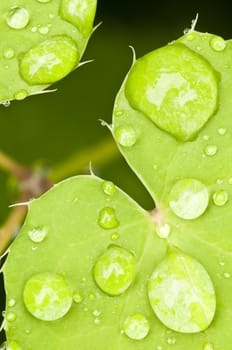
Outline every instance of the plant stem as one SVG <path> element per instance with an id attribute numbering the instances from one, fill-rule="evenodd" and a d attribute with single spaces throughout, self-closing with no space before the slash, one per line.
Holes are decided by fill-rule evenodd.
<path id="1" fill-rule="evenodd" d="M 3 170 L 8 172 L 14 176 L 18 179 L 20 179 L 25 176 L 25 175 L 28 171 L 29 170 L 25 167 L 21 165 L 13 159 L 11 158 L 2 151 L 0 151 L 0 168 L 4 169 Z"/>
<path id="2" fill-rule="evenodd" d="M 83 172 L 88 168 L 90 162 L 95 166 L 100 166 L 105 163 L 117 157 L 119 154 L 118 150 L 114 142 L 111 138 L 107 138 L 98 144 L 91 147 L 83 151 L 73 155 L 69 158 L 59 164 L 56 165 L 52 168 L 48 177 L 51 182 L 55 183 L 69 176 Z"/>

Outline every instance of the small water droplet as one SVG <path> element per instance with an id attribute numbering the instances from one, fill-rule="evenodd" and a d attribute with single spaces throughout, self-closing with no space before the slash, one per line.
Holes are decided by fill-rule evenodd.
<path id="1" fill-rule="evenodd" d="M 170 345 L 174 345 L 176 342 L 176 338 L 172 337 L 170 337 L 167 339 L 167 343 Z"/>
<path id="2" fill-rule="evenodd" d="M 45 237 L 46 239 L 47 234 L 47 230 L 45 228 L 41 229 L 37 228 L 39 229 L 32 229 L 32 230 L 28 232 L 28 235 L 31 240 L 32 241 L 36 243 L 40 243 L 40 242 L 44 241 Z"/>
<path id="3" fill-rule="evenodd" d="M 205 148 L 205 154 L 208 156 L 213 156 L 217 153 L 218 149 L 216 145 L 207 145 Z"/>
<path id="4" fill-rule="evenodd" d="M 8 302 L 8 306 L 11 307 L 15 306 L 16 302 L 16 300 L 14 299 L 10 299 Z"/>
<path id="5" fill-rule="evenodd" d="M 187 33 L 186 39 L 189 41 L 193 41 L 195 39 L 195 35 L 193 33 L 189 33 L 188 35 Z"/>
<path id="6" fill-rule="evenodd" d="M 8 48 L 4 49 L 3 53 L 3 57 L 6 59 L 10 59 L 14 58 L 15 54 L 15 51 L 11 48 Z"/>
<path id="7" fill-rule="evenodd" d="M 28 92 L 25 90 L 24 89 L 17 91 L 14 95 L 14 99 L 18 100 L 22 100 L 26 98 L 28 96 Z"/>
<path id="8" fill-rule="evenodd" d="M 29 22 L 30 18 L 29 12 L 25 8 L 16 6 L 10 9 L 6 17 L 6 21 L 9 27 L 13 29 L 22 29 L 26 27 Z"/>
<path id="9" fill-rule="evenodd" d="M 165 239 L 166 237 L 167 239 L 170 234 L 171 230 L 171 229 L 169 224 L 163 224 L 162 226 L 158 227 L 157 232 L 157 233 L 159 237 Z"/>
<path id="10" fill-rule="evenodd" d="M 119 117 L 123 115 L 124 114 L 124 110 L 120 109 L 115 109 L 114 111 L 114 115 L 115 117 Z"/>
<path id="11" fill-rule="evenodd" d="M 79 53 L 77 47 L 75 43 L 70 37 L 64 36 L 55 36 L 52 38 L 44 41 L 37 45 L 33 47 L 27 52 L 21 58 L 19 66 L 21 75 L 24 80 L 28 83 L 32 85 L 39 84 L 48 84 L 53 83 L 61 79 L 68 74 L 77 66 L 79 59 Z"/>
<path id="12" fill-rule="evenodd" d="M 115 234 L 114 232 L 111 236 L 111 240 L 113 241 L 117 241 L 119 239 L 120 235 L 119 234 L 115 232 Z"/>
<path id="13" fill-rule="evenodd" d="M 39 274 L 33 276 L 26 282 L 23 293 L 23 297 L 24 303 L 27 309 L 34 317 L 44 321 L 51 321 L 59 319 L 66 315 L 72 305 L 73 299 L 72 291 L 67 282 L 63 277 L 57 274 L 48 272 Z"/>
<path id="14" fill-rule="evenodd" d="M 88 312 L 88 307 L 84 307 L 84 311 L 87 312 Z"/>
<path id="15" fill-rule="evenodd" d="M 229 279 L 231 276 L 231 274 L 227 272 L 224 272 L 223 274 L 224 278 Z"/>
<path id="16" fill-rule="evenodd" d="M 30 335 L 31 333 L 31 329 L 25 329 L 25 334 Z"/>
<path id="17" fill-rule="evenodd" d="M 94 310 L 93 312 L 93 316 L 96 316 L 97 317 L 101 315 L 101 312 L 98 310 Z"/>
<path id="18" fill-rule="evenodd" d="M 228 184 L 232 185 L 232 178 L 231 176 L 228 180 Z"/>
<path id="19" fill-rule="evenodd" d="M 37 32 L 38 28 L 37 26 L 33 26 L 31 29 L 32 34 L 33 33 Z"/>
<path id="20" fill-rule="evenodd" d="M 91 301 L 95 300 L 95 294 L 94 293 L 90 293 L 88 297 L 90 301 L 91 299 Z"/>
<path id="21" fill-rule="evenodd" d="M 157 345 L 157 350 L 163 350 L 163 347 L 159 345 L 158 347 Z"/>
<path id="22" fill-rule="evenodd" d="M 94 322 L 96 325 L 100 324 L 100 319 L 99 318 L 96 318 L 95 317 Z"/>
<path id="23" fill-rule="evenodd" d="M 223 180 L 222 179 L 218 179 L 217 178 L 216 183 L 219 185 L 223 184 Z"/>
<path id="24" fill-rule="evenodd" d="M 184 179 L 176 182 L 172 189 L 170 193 L 170 197 L 169 204 L 172 210 L 178 217 L 189 220 L 194 219 L 202 215 L 205 211 L 208 205 L 209 200 L 209 196 L 207 188 L 203 183 L 195 179 Z"/>
<path id="25" fill-rule="evenodd" d="M 11 101 L 5 101 L 0 103 L 5 107 L 9 107 L 11 105 Z"/>
<path id="26" fill-rule="evenodd" d="M 148 335 L 150 328 L 149 322 L 145 316 L 141 314 L 134 314 L 127 317 L 123 324 L 123 330 L 126 335 L 130 338 L 134 340 L 139 340 L 143 339 Z"/>
<path id="27" fill-rule="evenodd" d="M 7 342 L 6 345 L 6 350 L 22 350 L 22 349 L 16 341 L 9 341 L 11 342 Z"/>
<path id="28" fill-rule="evenodd" d="M 125 125 L 116 129 L 115 134 L 115 136 L 120 145 L 124 147 L 131 147 L 135 144 L 137 139 L 136 134 L 136 133 L 133 127 L 129 125 Z"/>
<path id="29" fill-rule="evenodd" d="M 103 229 L 111 229 L 115 228 L 119 226 L 119 222 L 116 217 L 115 214 L 115 209 L 110 207 L 106 207 L 102 209 L 99 214 L 98 223 Z"/>
<path id="30" fill-rule="evenodd" d="M 134 257 L 132 253 L 120 247 L 116 246 L 110 246 L 106 252 L 99 258 L 94 268 L 94 277 L 97 284 L 101 289 L 101 290 L 110 295 L 114 296 L 119 295 L 123 293 L 128 289 L 132 282 L 134 278 L 135 270 L 135 261 Z"/>
<path id="31" fill-rule="evenodd" d="M 102 190 L 103 188 L 104 193 L 110 196 L 111 196 L 116 192 L 116 188 L 114 184 L 112 183 L 114 182 L 108 181 L 103 181 L 102 186 Z"/>
<path id="32" fill-rule="evenodd" d="M 202 350 L 214 350 L 214 347 L 212 343 L 208 343 L 208 342 L 204 344 Z"/>
<path id="33" fill-rule="evenodd" d="M 36 0 L 40 3 L 47 3 L 51 1 L 52 0 Z"/>
<path id="34" fill-rule="evenodd" d="M 80 304 L 83 300 L 83 296 L 79 293 L 77 292 L 73 294 L 73 301 L 78 304 L 79 302 Z"/>
<path id="35" fill-rule="evenodd" d="M 43 26 L 38 28 L 40 29 L 38 30 L 40 34 L 44 35 L 48 33 L 49 31 L 49 30 L 48 26 Z"/>
<path id="36" fill-rule="evenodd" d="M 218 51 L 223 51 L 226 47 L 226 41 L 222 38 L 218 36 L 214 36 L 210 41 L 210 45 L 213 50 Z"/>
<path id="37" fill-rule="evenodd" d="M 222 259 L 219 263 L 220 266 L 225 266 L 225 263 Z"/>
<path id="38" fill-rule="evenodd" d="M 204 140 L 208 141 L 209 140 L 209 136 L 208 135 L 204 135 L 203 138 Z"/>
<path id="39" fill-rule="evenodd" d="M 218 134 L 222 136 L 224 136 L 226 133 L 226 129 L 224 128 L 219 128 L 218 130 Z"/>
<path id="40" fill-rule="evenodd" d="M 213 201 L 215 205 L 219 206 L 223 206 L 227 203 L 229 198 L 228 193 L 224 190 L 220 190 L 216 191 L 213 195 Z"/>
<path id="41" fill-rule="evenodd" d="M 17 318 L 15 313 L 11 312 L 8 312 L 6 315 L 6 319 L 8 322 L 12 322 L 16 320 L 16 318 Z"/>

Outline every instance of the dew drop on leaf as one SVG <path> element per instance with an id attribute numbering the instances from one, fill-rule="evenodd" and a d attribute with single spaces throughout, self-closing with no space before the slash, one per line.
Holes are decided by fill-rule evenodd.
<path id="1" fill-rule="evenodd" d="M 213 201 L 215 205 L 220 206 L 224 206 L 228 201 L 228 197 L 229 199 L 228 193 L 224 190 L 220 190 L 216 191 L 213 195 Z"/>
<path id="2" fill-rule="evenodd" d="M 89 36 L 91 32 L 92 28 L 93 21 L 96 9 L 96 0 L 62 0 L 61 3 L 60 14 L 63 19 L 71 23 L 79 29 L 79 30 L 83 35 L 85 37 Z"/>
<path id="3" fill-rule="evenodd" d="M 71 72 L 77 65 L 79 60 L 79 53 L 76 45 L 74 41 L 70 38 L 66 36 L 55 36 L 52 38 L 44 41 L 37 45 L 33 47 L 27 52 L 23 55 L 20 61 L 20 72 L 23 79 L 28 83 L 32 85 L 37 84 L 48 84 L 53 83 L 61 79 Z"/>
<path id="4" fill-rule="evenodd" d="M 175 43 L 154 51 L 137 60 L 129 73 L 125 87 L 125 93 L 131 107 L 143 113 L 155 123 L 160 128 L 170 134 L 183 141 L 191 140 L 216 111 L 218 106 L 218 78 L 212 66 L 204 58 L 180 43 Z"/>
<path id="5" fill-rule="evenodd" d="M 15 54 L 15 51 L 11 48 L 8 48 L 4 49 L 3 53 L 3 57 L 6 59 L 10 59 L 14 58 Z"/>
<path id="6" fill-rule="evenodd" d="M 206 186 L 201 182 L 195 179 L 188 178 L 190 179 L 185 179 L 177 181 L 173 187 L 170 193 L 169 202 L 170 207 L 172 210 L 178 217 L 189 220 L 194 219 L 202 215 L 205 211 L 208 205 L 209 201 L 209 194 Z"/>
<path id="7" fill-rule="evenodd" d="M 14 99 L 17 100 L 21 100 L 25 99 L 28 95 L 28 92 L 25 90 L 24 89 L 17 91 L 14 95 Z"/>
<path id="8" fill-rule="evenodd" d="M 116 232 L 111 235 L 111 240 L 113 241 L 117 241 L 119 239 L 120 235 Z"/>
<path id="9" fill-rule="evenodd" d="M 115 117 L 119 117 L 123 115 L 124 114 L 124 110 L 120 109 L 115 109 L 114 111 L 114 115 Z"/>
<path id="10" fill-rule="evenodd" d="M 167 343 L 170 345 L 172 345 L 176 344 L 176 338 L 172 337 L 170 337 L 167 339 Z"/>
<path id="11" fill-rule="evenodd" d="M 229 279 L 231 276 L 231 274 L 227 272 L 224 272 L 223 274 L 224 278 Z"/>
<path id="12" fill-rule="evenodd" d="M 79 293 L 77 292 L 73 294 L 73 301 L 78 304 L 79 302 L 80 304 L 83 300 L 83 296 Z"/>
<path id="13" fill-rule="evenodd" d="M 208 156 L 213 156 L 217 153 L 218 149 L 216 145 L 207 145 L 205 148 L 205 154 Z"/>
<path id="14" fill-rule="evenodd" d="M 49 31 L 49 30 L 48 26 L 44 26 L 40 27 L 38 31 L 39 31 L 40 34 L 44 35 L 48 33 Z"/>
<path id="15" fill-rule="evenodd" d="M 115 215 L 115 209 L 110 207 L 104 207 L 100 212 L 99 214 L 98 223 L 103 229 L 111 229 L 115 228 L 119 226 L 119 222 Z"/>
<path id="16" fill-rule="evenodd" d="M 218 130 L 218 134 L 222 136 L 224 136 L 226 133 L 226 129 L 224 128 L 219 128 Z"/>
<path id="17" fill-rule="evenodd" d="M 36 228 L 38 229 L 33 229 L 28 232 L 28 235 L 31 240 L 32 241 L 36 243 L 40 243 L 41 242 L 46 238 L 47 234 L 47 230 L 44 228 L 40 229 L 42 228 Z"/>
<path id="18" fill-rule="evenodd" d="M 16 302 L 16 300 L 14 299 L 9 299 L 8 303 L 6 304 L 10 307 L 11 307 L 15 306 Z"/>
<path id="19" fill-rule="evenodd" d="M 134 340 L 141 340 L 145 338 L 148 335 L 150 328 L 149 322 L 145 316 L 141 314 L 134 314 L 129 316 L 128 316 L 125 320 L 123 324 L 123 330 L 126 335 L 130 338 Z"/>
<path id="20" fill-rule="evenodd" d="M 169 237 L 171 230 L 170 225 L 166 224 L 161 225 L 157 230 L 157 233 L 159 237 L 164 239 Z"/>
<path id="21" fill-rule="evenodd" d="M 27 309 L 34 317 L 44 321 L 51 321 L 56 320 L 64 316 L 69 310 L 72 304 L 73 298 L 72 292 L 70 287 L 65 279 L 61 276 L 57 274 L 47 272 L 32 276 L 26 283 L 24 289 L 23 295 L 24 303 Z"/>
<path id="22" fill-rule="evenodd" d="M 208 343 L 208 342 L 204 344 L 202 350 L 214 350 L 214 346 L 210 343 Z"/>
<path id="23" fill-rule="evenodd" d="M 103 181 L 102 186 L 103 192 L 108 195 L 111 196 L 116 192 L 116 188 L 114 184 L 110 181 Z"/>
<path id="24" fill-rule="evenodd" d="M 123 125 L 125 126 L 121 126 L 115 130 L 115 136 L 120 145 L 124 147 L 129 147 L 133 146 L 136 142 L 137 139 L 136 134 L 136 133 L 133 127 L 129 125 Z"/>
<path id="25" fill-rule="evenodd" d="M 15 321 L 17 317 L 15 313 L 11 312 L 8 312 L 6 315 L 6 319 L 8 322 L 12 322 Z"/>
<path id="26" fill-rule="evenodd" d="M 29 22 L 30 18 L 30 15 L 27 9 L 20 7 L 15 6 L 10 9 L 6 17 L 6 21 L 9 27 L 13 29 L 22 29 L 26 27 Z"/>
<path id="27" fill-rule="evenodd" d="M 110 295 L 114 296 L 119 295 L 123 293 L 128 289 L 132 282 L 134 278 L 135 272 L 135 259 L 132 253 L 120 247 L 116 246 L 110 246 L 106 252 L 99 258 L 93 270 L 94 276 L 95 281 L 102 291 Z"/>
<path id="28" fill-rule="evenodd" d="M 215 37 L 212 37 L 210 41 L 210 45 L 213 50 L 221 52 L 222 51 L 226 48 L 226 41 L 222 38 L 218 36 L 213 36 Z"/>
<path id="29" fill-rule="evenodd" d="M 216 299 L 213 285 L 207 272 L 199 262 L 191 257 L 177 250 L 169 252 L 165 259 L 156 267 L 148 283 L 148 295 L 153 310 L 162 323 L 169 328 L 175 331 L 185 333 L 196 333 L 205 330 L 209 326 L 213 319 L 216 307 Z"/>
<path id="30" fill-rule="evenodd" d="M 36 0 L 40 3 L 47 3 L 51 1 L 52 0 Z"/>

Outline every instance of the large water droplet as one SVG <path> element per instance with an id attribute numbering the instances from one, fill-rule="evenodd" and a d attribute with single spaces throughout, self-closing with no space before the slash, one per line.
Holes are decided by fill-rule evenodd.
<path id="1" fill-rule="evenodd" d="M 136 133 L 133 127 L 129 125 L 124 125 L 116 129 L 115 134 L 115 136 L 120 145 L 125 147 L 129 147 L 133 146 L 136 142 L 137 139 L 136 134 Z"/>
<path id="2" fill-rule="evenodd" d="M 28 232 L 28 235 L 31 240 L 36 243 L 38 243 L 42 242 L 45 238 L 47 234 L 47 230 L 45 228 L 39 229 L 40 228 L 36 229 L 32 229 L 32 230 Z"/>
<path id="3" fill-rule="evenodd" d="M 127 317 L 123 324 L 123 330 L 128 337 L 134 340 L 139 340 L 143 339 L 148 335 L 150 327 L 147 319 L 144 315 L 140 314 L 134 314 Z"/>
<path id="4" fill-rule="evenodd" d="M 13 29 L 21 29 L 26 27 L 29 22 L 30 18 L 30 15 L 27 9 L 20 7 L 15 6 L 10 9 L 6 17 L 6 21 L 9 27 Z"/>
<path id="5" fill-rule="evenodd" d="M 119 222 L 115 215 L 115 209 L 110 207 L 105 207 L 100 211 L 99 215 L 98 222 L 101 227 L 105 229 L 112 229 L 117 227 L 118 225 L 119 227 Z"/>
<path id="6" fill-rule="evenodd" d="M 64 316 L 69 310 L 72 304 L 73 298 L 71 289 L 66 280 L 61 276 L 57 274 L 47 272 L 35 275 L 30 278 L 25 285 L 23 295 L 24 303 L 28 311 L 35 317 L 41 320 L 47 321 L 51 321 L 56 320 Z"/>
<path id="7" fill-rule="evenodd" d="M 110 181 L 104 181 L 102 184 L 102 188 L 105 194 L 110 195 L 108 196 L 112 196 L 116 191 L 116 188 L 114 184 Z"/>
<path id="8" fill-rule="evenodd" d="M 210 45 L 213 50 L 221 52 L 222 51 L 226 48 L 226 41 L 222 38 L 218 36 L 214 36 L 210 41 Z"/>
<path id="9" fill-rule="evenodd" d="M 23 55 L 20 61 L 20 72 L 23 79 L 27 82 L 32 85 L 37 84 L 48 84 L 53 83 L 61 79 L 71 72 L 78 63 L 79 59 L 79 53 L 76 45 L 74 41 L 70 38 L 66 36 L 54 36 L 54 37 L 43 42 L 38 45 L 33 47 L 27 52 Z"/>
<path id="10" fill-rule="evenodd" d="M 220 190 L 216 191 L 213 195 L 213 201 L 215 205 L 220 206 L 224 206 L 228 201 L 229 197 L 228 193 L 224 190 Z"/>
<path id="11" fill-rule="evenodd" d="M 91 32 L 96 8 L 96 1 L 90 0 L 62 0 L 61 3 L 60 14 L 62 18 L 71 23 L 79 29 L 85 37 L 89 36 Z"/>
<path id="12" fill-rule="evenodd" d="M 155 269 L 148 283 L 148 294 L 151 305 L 155 313 L 164 325 L 173 330 L 178 332 L 189 333 L 195 333 L 205 330 L 210 324 L 214 316 L 216 307 L 216 299 L 213 285 L 208 274 L 202 265 L 198 261 L 187 255 L 177 250 L 169 252 L 167 256 Z"/>
<path id="13" fill-rule="evenodd" d="M 205 154 L 208 156 L 213 156 L 217 153 L 218 149 L 216 145 L 207 145 L 205 148 Z"/>
<path id="14" fill-rule="evenodd" d="M 218 78 L 216 73 L 211 65 L 204 58 L 180 43 L 175 43 L 154 51 L 139 59 L 133 66 L 128 76 L 125 87 L 126 96 L 131 106 L 137 110 L 143 113 L 153 121 L 158 127 L 179 139 L 183 141 L 189 140 L 193 138 L 215 112 L 218 106 Z"/>
<path id="15" fill-rule="evenodd" d="M 172 210 L 178 217 L 189 220 L 194 219 L 202 215 L 205 211 L 208 205 L 209 200 L 209 196 L 207 188 L 204 184 L 199 181 L 195 179 L 184 179 L 178 181 L 173 187 L 171 191 L 170 196 L 169 205 Z"/>
<path id="16" fill-rule="evenodd" d="M 213 347 L 212 343 L 208 343 L 208 341 L 205 345 L 204 343 L 202 350 L 214 350 L 214 345 Z"/>
<path id="17" fill-rule="evenodd" d="M 3 53 L 3 57 L 6 59 L 10 59 L 14 58 L 15 54 L 15 51 L 11 48 L 8 48 L 4 49 Z"/>
<path id="18" fill-rule="evenodd" d="M 135 260 L 133 254 L 126 250 L 120 247 L 116 246 L 111 246 L 98 260 L 94 268 L 94 277 L 97 284 L 104 292 L 110 295 L 114 296 L 119 295 L 123 293 L 128 289 L 132 282 L 134 278 L 135 270 Z"/>

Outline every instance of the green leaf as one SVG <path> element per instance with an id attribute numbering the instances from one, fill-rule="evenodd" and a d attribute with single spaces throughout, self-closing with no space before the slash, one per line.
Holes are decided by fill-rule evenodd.
<path id="1" fill-rule="evenodd" d="M 231 103 L 232 75 L 232 41 L 225 41 L 218 36 L 193 31 L 164 48 L 153 52 L 134 62 L 120 90 L 115 102 L 113 124 L 113 134 L 120 150 L 131 167 L 144 184 L 156 203 L 156 208 L 152 214 L 159 236 L 168 237 L 169 244 L 180 249 L 202 264 L 212 279 L 216 294 L 217 302 L 216 314 L 212 323 L 206 331 L 192 336 L 183 334 L 176 343 L 177 349 L 202 349 L 204 342 L 214 345 L 214 349 L 230 349 L 232 338 L 230 330 L 232 280 L 231 276 L 232 268 L 231 250 L 232 246 L 231 232 L 232 192 L 232 162 L 228 161 L 232 158 L 231 137 L 231 121 L 232 107 Z M 204 107 L 203 99 L 204 91 L 201 91 L 199 102 L 198 89 L 199 72 L 194 75 L 194 69 L 198 67 L 200 59 L 217 78 L 218 107 L 215 111 L 215 100 L 212 98 L 211 104 Z M 182 124 L 183 130 L 189 121 L 196 122 L 193 110 L 197 113 L 197 103 L 201 104 L 199 111 L 214 111 L 203 125 L 197 123 L 198 129 L 194 129 L 194 138 L 181 137 L 177 127 Z M 191 51 L 192 57 L 198 56 L 196 63 L 192 58 L 189 66 L 180 67 L 180 59 L 186 65 L 186 57 L 190 57 L 189 53 L 181 58 L 179 50 L 180 45 Z M 176 81 L 172 82 L 169 78 L 178 71 L 186 82 L 183 86 Z M 147 99 L 149 88 L 157 93 L 148 105 Z M 157 100 L 162 97 L 162 103 L 158 111 Z M 126 144 L 126 138 L 133 138 L 133 143 Z M 183 112 L 183 119 L 180 124 L 179 111 Z M 165 124 L 170 125 L 170 119 L 173 123 L 171 131 Z M 167 75 L 164 81 L 159 80 L 162 74 Z M 165 52 L 173 52 L 172 56 L 165 56 Z M 210 89 L 212 82 L 204 80 Z M 206 104 L 210 104 L 207 92 Z M 158 65 L 157 71 L 150 73 Z M 160 117 L 161 124 L 157 123 Z M 163 86 L 158 89 L 158 84 Z M 193 90 L 191 95 L 188 90 Z M 188 343 L 191 338 L 193 343 Z"/>
<path id="2" fill-rule="evenodd" d="M 47 0 L 21 1 L 19 5 L 15 5 L 15 1 L 9 0 L 0 2 L 0 49 L 1 55 L 0 74 L 1 78 L 0 89 L 0 102 L 6 104 L 11 100 L 20 100 L 30 95 L 38 93 L 45 89 L 51 84 L 61 79 L 78 67 L 79 63 L 91 34 L 96 8 L 97 0 L 82 0 L 81 2 L 76 0 Z"/>

